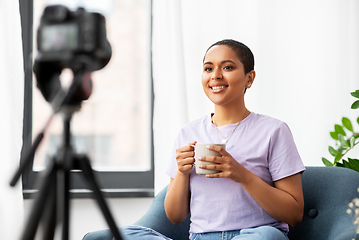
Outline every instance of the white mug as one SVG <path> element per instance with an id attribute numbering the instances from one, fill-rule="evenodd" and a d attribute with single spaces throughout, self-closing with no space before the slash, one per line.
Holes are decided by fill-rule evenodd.
<path id="1" fill-rule="evenodd" d="M 204 169 L 199 168 L 200 165 L 204 165 L 217 164 L 217 163 L 201 161 L 197 159 L 200 157 L 207 156 L 221 156 L 218 152 L 211 150 L 207 149 L 207 146 L 219 146 L 223 148 L 224 150 L 226 149 L 226 145 L 225 144 L 207 143 L 196 143 L 198 144 L 194 145 L 195 151 L 195 161 L 196 173 L 201 175 L 217 173 L 221 171 L 216 170 L 212 170 Z"/>

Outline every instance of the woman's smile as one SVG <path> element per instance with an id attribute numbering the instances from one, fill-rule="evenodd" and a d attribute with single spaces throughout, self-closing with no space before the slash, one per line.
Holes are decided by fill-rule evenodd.
<path id="1" fill-rule="evenodd" d="M 213 93 L 218 93 L 223 91 L 229 86 L 227 85 L 221 85 L 219 86 L 210 86 L 210 89 L 211 87 Z"/>

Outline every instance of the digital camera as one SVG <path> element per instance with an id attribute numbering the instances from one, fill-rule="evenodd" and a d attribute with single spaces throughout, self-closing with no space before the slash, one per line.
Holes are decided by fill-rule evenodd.
<path id="1" fill-rule="evenodd" d="M 78 8 L 77 11 L 72 11 L 61 5 L 53 5 L 45 8 L 44 12 L 41 18 L 40 24 L 37 35 L 37 43 L 39 54 L 36 60 L 42 62 L 56 62 L 63 68 L 68 68 L 75 69 L 80 67 L 84 67 L 90 71 L 98 70 L 104 67 L 109 61 L 111 57 L 111 47 L 106 37 L 106 32 L 105 19 L 101 14 L 88 12 L 82 8 Z"/>

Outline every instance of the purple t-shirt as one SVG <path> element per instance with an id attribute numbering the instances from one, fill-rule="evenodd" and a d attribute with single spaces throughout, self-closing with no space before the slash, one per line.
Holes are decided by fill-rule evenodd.
<path id="1" fill-rule="evenodd" d="M 276 227 L 288 231 L 288 225 L 275 219 L 262 209 L 243 188 L 240 184 L 226 178 L 219 178 L 209 179 L 202 175 L 196 175 L 194 166 L 190 175 L 190 187 L 191 195 L 190 204 L 191 218 L 190 233 L 196 233 L 235 230 L 266 225 Z M 227 142 L 226 147 L 227 152 L 242 165 L 267 183 L 272 186 L 275 181 L 306 170 L 299 155 L 290 130 L 285 123 L 273 118 L 251 112 L 249 116 L 242 121 Z M 197 120 L 190 122 L 183 127 L 176 139 L 170 160 L 167 167 L 166 172 L 171 178 L 175 178 L 178 168 L 175 156 L 175 150 L 193 141 L 200 143 L 221 143 L 222 139 L 211 120 L 211 114 Z M 231 134 L 236 124 L 230 124 L 218 128 L 225 138 Z"/>

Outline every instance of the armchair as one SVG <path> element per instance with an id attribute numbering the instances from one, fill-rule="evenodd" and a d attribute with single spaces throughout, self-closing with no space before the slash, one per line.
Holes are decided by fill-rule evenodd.
<path id="1" fill-rule="evenodd" d="M 297 227 L 290 227 L 289 236 L 290 240 L 349 240 L 354 239 L 359 240 L 359 236 L 356 236 L 355 226 L 353 225 L 351 217 L 346 212 L 348 205 L 353 198 L 358 197 L 357 189 L 359 186 L 359 173 L 347 168 L 331 167 L 308 167 L 302 175 L 304 198 L 305 203 L 303 220 Z M 164 200 L 167 188 L 164 188 L 155 198 L 151 206 L 144 216 L 133 224 L 154 229 L 162 234 L 175 240 L 189 240 L 189 235 L 188 231 L 190 221 L 188 216 L 185 221 L 178 225 L 173 225 L 167 218 L 164 209 Z M 109 230 L 103 230 L 87 234 L 83 240 L 97 239 L 98 240 L 112 240 L 112 236 Z"/>

